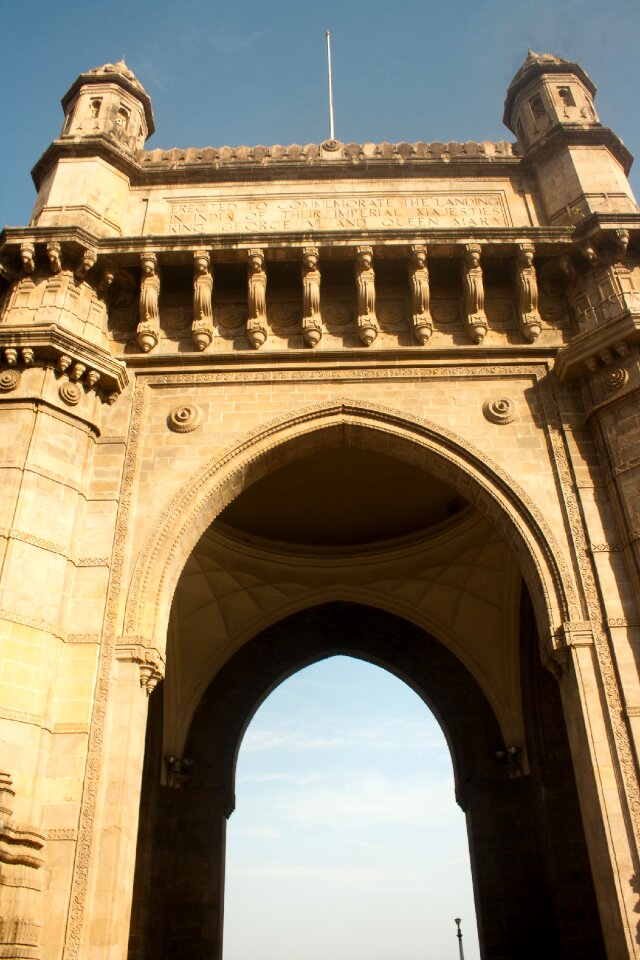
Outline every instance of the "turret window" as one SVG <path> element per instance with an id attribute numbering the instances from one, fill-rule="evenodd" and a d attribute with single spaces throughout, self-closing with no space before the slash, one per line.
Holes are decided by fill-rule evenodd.
<path id="1" fill-rule="evenodd" d="M 535 120 L 543 119 L 546 115 L 546 113 L 542 100 L 540 96 L 536 95 L 530 101 L 530 105 L 533 116 Z"/>
<path id="2" fill-rule="evenodd" d="M 116 125 L 120 127 L 125 131 L 128 124 L 130 115 L 130 111 L 125 107 L 121 105 L 118 110 L 115 121 Z"/>
<path id="3" fill-rule="evenodd" d="M 92 98 L 90 102 L 90 118 L 96 119 L 100 112 L 102 101 L 100 98 Z"/>
<path id="4" fill-rule="evenodd" d="M 575 100 L 571 91 L 568 86 L 558 87 L 558 94 L 560 99 L 565 107 L 575 107 L 576 105 Z"/>

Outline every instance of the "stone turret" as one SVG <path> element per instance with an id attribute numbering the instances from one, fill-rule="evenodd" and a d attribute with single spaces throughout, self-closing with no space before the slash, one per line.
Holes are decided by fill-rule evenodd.
<path id="1" fill-rule="evenodd" d="M 616 133 L 601 124 L 594 105 L 596 87 L 579 64 L 550 54 L 530 52 L 508 88 L 503 117 L 504 123 L 518 138 L 521 147 L 537 176 L 540 194 L 548 221 L 553 224 L 576 223 L 593 213 L 636 212 L 637 207 L 626 177 L 633 159 Z"/>
<path id="2" fill-rule="evenodd" d="M 98 135 L 107 135 L 121 147 L 134 153 L 143 147 L 146 140 L 155 130 L 151 99 L 123 59 L 114 64 L 109 63 L 81 74 L 62 99 L 65 118 L 61 138 L 92 137 Z"/>
<path id="3" fill-rule="evenodd" d="M 62 99 L 65 118 L 60 137 L 49 146 L 32 171 L 38 194 L 31 221 L 33 226 L 80 226 L 95 236 L 120 235 L 128 201 L 131 175 L 138 171 L 138 156 L 146 140 L 155 130 L 151 99 L 122 59 L 114 64 L 109 63 L 81 74 Z"/>

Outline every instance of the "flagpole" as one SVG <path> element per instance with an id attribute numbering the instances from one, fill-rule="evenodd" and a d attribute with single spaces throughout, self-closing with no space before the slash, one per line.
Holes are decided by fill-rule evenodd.
<path id="1" fill-rule="evenodd" d="M 330 32 L 326 31 L 327 50 L 328 68 L 329 109 L 330 125 L 330 139 L 335 139 L 334 132 L 333 96 L 332 91 L 332 78 L 331 57 Z"/>

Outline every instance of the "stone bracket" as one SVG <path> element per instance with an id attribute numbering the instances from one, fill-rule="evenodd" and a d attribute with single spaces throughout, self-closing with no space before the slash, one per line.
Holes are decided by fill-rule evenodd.
<path id="1" fill-rule="evenodd" d="M 593 646 L 595 642 L 593 624 L 587 621 L 564 622 L 555 632 L 550 635 L 542 647 L 541 654 L 543 664 L 558 680 L 569 670 L 571 658 L 570 649 L 574 647 Z"/>
<path id="2" fill-rule="evenodd" d="M 67 373 L 74 381 L 74 370 L 84 375 L 89 386 L 96 385 L 106 394 L 108 399 L 113 395 L 118 396 L 128 384 L 129 380 L 125 365 L 86 341 L 70 334 L 56 324 L 25 325 L 0 326 L 0 348 L 4 353 L 10 366 L 15 353 L 15 362 L 26 353 L 31 357 L 30 365 L 49 364 L 62 373 Z M 97 375 L 95 380 L 92 374 Z"/>
<path id="3" fill-rule="evenodd" d="M 139 636 L 122 636 L 117 640 L 115 655 L 118 660 L 138 663 L 140 671 L 140 684 L 147 694 L 151 694 L 159 682 L 165 677 L 165 658 L 158 650 L 149 639 Z"/>

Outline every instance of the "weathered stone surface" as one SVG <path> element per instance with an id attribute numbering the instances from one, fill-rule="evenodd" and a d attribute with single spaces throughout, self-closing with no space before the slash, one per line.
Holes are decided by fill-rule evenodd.
<path id="1" fill-rule="evenodd" d="M 232 758 L 243 723 L 269 686 L 312 657 L 351 651 L 401 673 L 438 709 L 453 748 L 458 796 L 468 815 L 483 954 L 487 960 L 510 957 L 527 916 L 541 917 L 524 956 L 638 958 L 640 547 L 640 216 L 625 176 L 630 159 L 620 140 L 596 117 L 593 84 L 577 64 L 531 52 L 509 89 L 504 114 L 519 143 L 319 144 L 145 151 L 154 118 L 147 93 L 122 61 L 82 74 L 64 98 L 64 130 L 34 168 L 38 196 L 31 225 L 0 234 L 0 739 L 0 956 L 30 960 L 154 960 L 177 947 L 195 960 L 219 952 L 225 818 L 233 808 Z M 167 839 L 169 821 L 179 830 L 181 862 Z M 203 856 L 209 864 L 211 885 L 200 883 Z M 202 764 L 202 743 L 212 744 L 213 759 Z M 204 822 L 217 824 L 204 842 Z"/>

